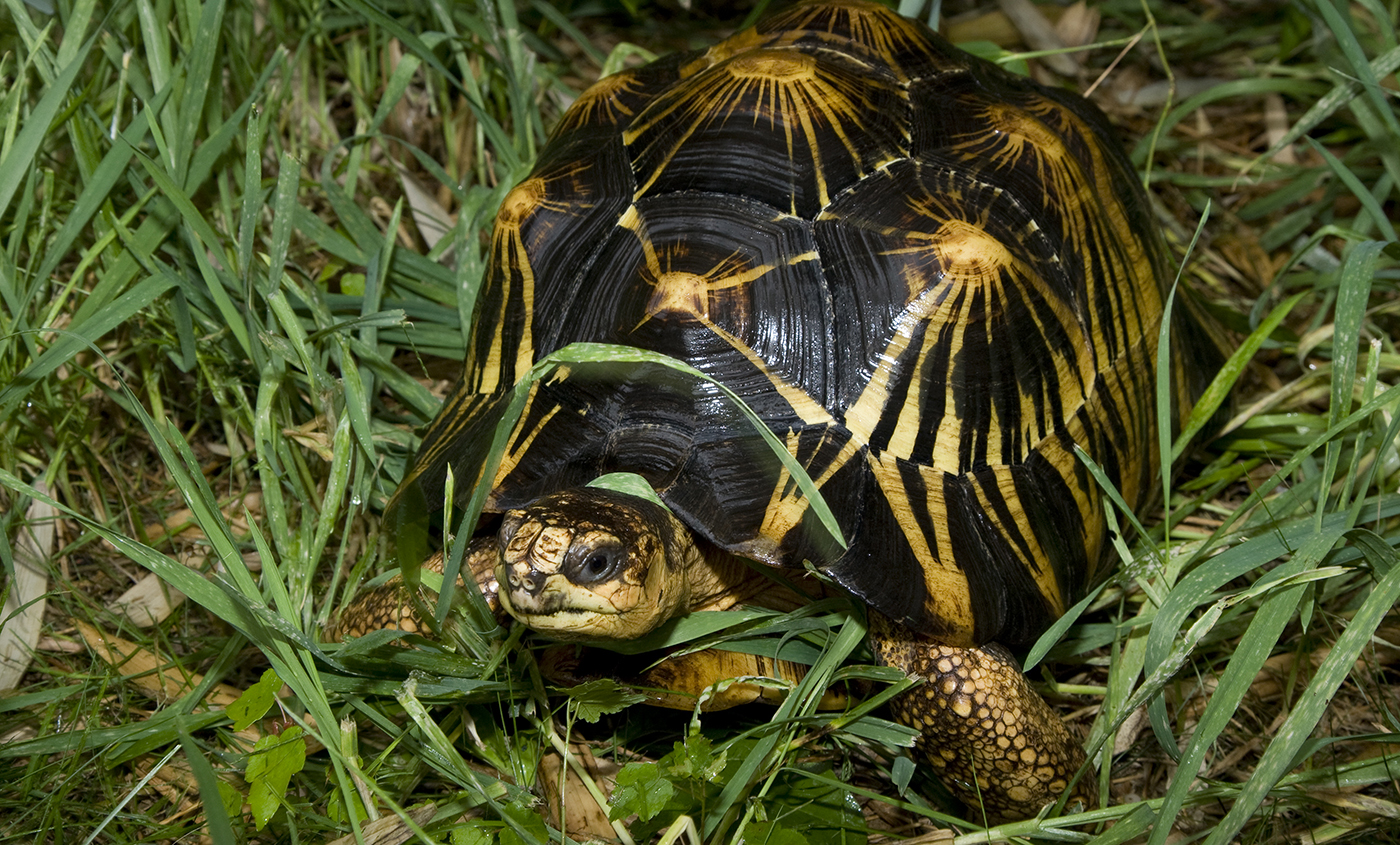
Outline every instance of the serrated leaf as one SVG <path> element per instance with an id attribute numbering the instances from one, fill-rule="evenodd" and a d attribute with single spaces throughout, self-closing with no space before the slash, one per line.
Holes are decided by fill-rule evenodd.
<path id="1" fill-rule="evenodd" d="M 635 813 L 641 821 L 649 821 L 661 812 L 675 793 L 675 787 L 663 776 L 660 765 L 654 763 L 629 763 L 618 772 L 615 788 L 610 800 L 609 820 L 617 821 Z"/>
<path id="2" fill-rule="evenodd" d="M 269 668 L 264 672 L 259 681 L 243 692 L 235 701 L 228 705 L 225 712 L 233 722 L 232 728 L 236 731 L 242 731 L 264 716 L 276 701 L 276 694 L 283 683 L 273 669 Z"/>
<path id="3" fill-rule="evenodd" d="M 601 678 L 592 680 L 569 689 L 568 694 L 575 717 L 589 723 L 595 723 L 603 716 L 618 712 L 628 707 L 646 701 L 646 696 L 631 690 L 610 679 Z"/>
<path id="4" fill-rule="evenodd" d="M 720 780 L 727 762 L 727 754 L 722 751 L 716 756 L 710 738 L 696 732 L 691 732 L 684 742 L 674 742 L 673 750 L 660 761 L 662 769 L 672 775 L 698 781 L 716 783 Z"/>
<path id="5" fill-rule="evenodd" d="M 278 810 L 291 778 L 303 769 L 306 758 L 306 748 L 300 727 L 292 726 L 279 735 L 267 735 L 258 740 L 248 761 L 245 777 L 249 783 L 249 800 L 257 829 L 261 830 Z"/>

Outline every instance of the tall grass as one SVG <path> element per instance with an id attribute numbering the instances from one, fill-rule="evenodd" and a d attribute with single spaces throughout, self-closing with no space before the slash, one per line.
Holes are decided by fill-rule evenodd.
<path id="1" fill-rule="evenodd" d="M 1400 811 L 1394 776 L 1398 473 L 1395 192 L 1400 176 L 1395 9 L 1376 2 L 1231 5 L 1105 3 L 1104 43 L 1145 35 L 1106 88 L 1112 115 L 1140 140 L 1134 150 L 1185 263 L 1183 284 L 1202 294 L 1244 350 L 1226 371 L 1233 417 L 1204 449 L 1167 443 L 1188 465 L 1173 481 L 1167 514 L 1122 553 L 1122 571 L 1048 651 L 1057 671 L 1033 670 L 1102 754 L 1099 810 L 984 829 L 952 816 L 940 790 L 897 753 L 909 734 L 878 717 L 891 675 L 863 665 L 861 614 L 839 599 L 785 617 L 759 611 L 672 633 L 677 640 L 734 640 L 761 649 L 767 632 L 798 631 L 791 645 L 817 668 L 775 714 L 696 718 L 650 714 L 609 683 L 551 695 L 522 636 L 465 609 L 450 642 L 405 651 L 372 637 L 350 649 L 322 650 L 317 630 L 385 564 L 380 513 L 454 369 L 483 267 L 483 235 L 504 192 L 523 175 L 575 86 L 610 62 L 610 25 L 548 4 L 278 4 L 6 0 L 0 16 L 0 525 L 13 543 L 34 500 L 59 510 L 43 642 L 19 688 L 0 699 L 0 836 L 18 842 L 149 842 L 206 833 L 217 843 L 358 837 L 397 824 L 421 841 L 562 842 L 540 807 L 550 757 L 584 775 L 569 802 L 608 782 L 569 741 L 572 727 L 620 762 L 613 837 L 789 842 L 877 841 L 891 823 L 912 834 L 951 827 L 963 843 L 1012 836 L 1102 842 L 1350 840 L 1394 835 Z M 190 600 L 145 628 L 118 612 L 113 599 L 147 571 Z M 1125 107 L 1111 97 L 1133 73 L 1164 79 L 1171 98 Z M 870 696 L 850 712 L 816 710 L 827 679 L 856 681 Z M 9 585 L 17 563 L 8 542 L 0 550 Z M 1117 50 L 1094 50 L 1089 64 L 1106 66 Z M 638 40 L 670 40 L 641 24 Z"/>

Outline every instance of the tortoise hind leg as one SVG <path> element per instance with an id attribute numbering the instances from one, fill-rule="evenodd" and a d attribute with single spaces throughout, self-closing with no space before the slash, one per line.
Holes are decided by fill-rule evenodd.
<path id="1" fill-rule="evenodd" d="M 1030 686 L 1011 654 L 996 644 L 975 648 L 946 647 L 916 635 L 871 612 L 872 644 L 878 660 L 927 681 L 891 702 L 896 720 L 922 732 L 917 747 L 945 784 L 970 806 L 982 805 L 992 823 L 1036 815 L 1044 805 L 1058 800 L 1085 759 L 1080 743 L 1072 737 L 1060 718 Z M 1080 780 L 1072 797 L 1092 806 L 1091 775 Z"/>

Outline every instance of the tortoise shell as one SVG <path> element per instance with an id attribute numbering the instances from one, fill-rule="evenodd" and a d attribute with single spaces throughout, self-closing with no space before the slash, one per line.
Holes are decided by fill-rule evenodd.
<path id="1" fill-rule="evenodd" d="M 400 494 L 439 506 L 449 465 L 464 502 L 474 485 L 489 484 L 487 510 L 502 511 L 612 472 L 638 472 L 696 534 L 729 551 L 777 566 L 812 564 L 880 612 L 950 645 L 1029 642 L 1059 616 L 1102 566 L 1106 535 L 1101 493 L 1073 450 L 1083 447 L 1134 507 L 1147 501 L 1156 471 L 1155 361 L 1164 297 L 1163 259 L 1144 195 L 1102 115 L 1084 99 L 1036 85 L 957 50 L 926 28 L 871 3 L 798 5 L 701 53 L 682 54 L 604 79 L 583 94 L 563 118 L 529 177 L 507 195 L 496 219 L 487 274 L 474 309 L 463 376 L 434 421 Z M 493 476 L 483 477 L 512 389 L 541 358 L 576 342 L 622 344 L 678 358 L 708 378 L 653 362 L 568 363 L 531 385 Z M 824 528 L 780 460 L 721 384 L 746 404 L 807 472 L 840 525 L 845 547 Z"/>

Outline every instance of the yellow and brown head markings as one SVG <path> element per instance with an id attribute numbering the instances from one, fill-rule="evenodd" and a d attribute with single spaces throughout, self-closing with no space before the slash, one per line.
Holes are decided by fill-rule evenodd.
<path id="1" fill-rule="evenodd" d="M 507 512 L 498 533 L 502 556 L 497 570 L 501 603 L 512 615 L 532 628 L 562 639 L 608 640 L 637 638 L 688 607 L 690 586 L 686 577 L 692 551 L 687 535 L 661 506 L 625 495 L 592 488 L 578 488 L 547 495 L 528 506 Z"/>

